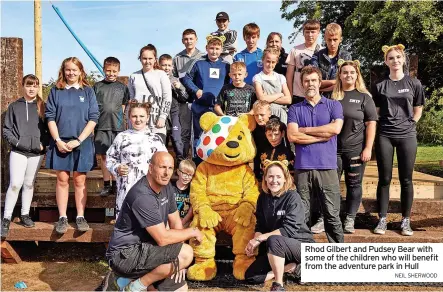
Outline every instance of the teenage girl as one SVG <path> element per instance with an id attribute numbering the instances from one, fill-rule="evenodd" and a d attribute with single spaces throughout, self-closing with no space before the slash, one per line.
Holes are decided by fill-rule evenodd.
<path id="1" fill-rule="evenodd" d="M 287 105 L 291 104 L 292 99 L 290 95 L 285 76 L 274 71 L 274 69 L 279 59 L 280 51 L 273 48 L 268 48 L 263 51 L 263 55 L 262 59 L 263 63 L 263 71 L 257 74 L 253 78 L 253 82 L 258 100 L 265 100 L 271 104 L 271 114 L 280 118 L 283 123 L 287 124 Z"/>
<path id="2" fill-rule="evenodd" d="M 8 235 L 12 214 L 18 198 L 20 189 L 22 189 L 21 224 L 26 227 L 34 227 L 35 225 L 31 219 L 29 213 L 34 191 L 34 181 L 41 164 L 43 158 L 44 150 L 48 143 L 48 132 L 44 120 L 44 114 L 45 106 L 42 98 L 38 95 L 39 87 L 39 80 L 35 75 L 29 74 L 24 77 L 22 81 L 24 96 L 9 105 L 5 117 L 3 132 L 4 137 L 10 145 L 11 149 L 9 163 L 10 183 L 6 194 L 3 218 L 1 229 L 1 236 L 5 237 Z"/>
<path id="3" fill-rule="evenodd" d="M 157 50 L 152 44 L 148 44 L 140 49 L 139 57 L 142 67 L 142 69 L 131 74 L 129 78 L 128 87 L 131 99 L 143 103 L 147 102 L 151 104 L 151 108 L 149 116 L 148 127 L 150 131 L 159 135 L 165 144 L 166 138 L 166 130 L 165 121 L 169 115 L 172 99 L 172 91 L 170 81 L 166 73 L 162 70 L 161 71 L 157 61 Z"/>

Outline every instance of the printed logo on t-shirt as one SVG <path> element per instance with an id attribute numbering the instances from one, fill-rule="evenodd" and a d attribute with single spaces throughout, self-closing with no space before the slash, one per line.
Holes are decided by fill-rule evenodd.
<path id="1" fill-rule="evenodd" d="M 262 68 L 260 67 L 264 67 L 263 66 L 262 60 L 258 60 L 257 63 L 257 67 Z"/>
<path id="2" fill-rule="evenodd" d="M 356 103 L 358 104 L 362 101 L 354 99 L 349 99 L 350 104 L 351 103 Z"/>
<path id="3" fill-rule="evenodd" d="M 277 212 L 277 216 L 285 215 L 285 210 L 278 210 Z"/>
<path id="4" fill-rule="evenodd" d="M 160 204 L 162 206 L 167 203 L 168 203 L 168 199 L 165 197 L 166 198 L 162 198 Z"/>
<path id="5" fill-rule="evenodd" d="M 400 89 L 399 88 L 398 93 L 405 93 L 409 92 L 409 89 L 405 88 L 407 89 Z"/>
<path id="6" fill-rule="evenodd" d="M 80 102 L 84 102 L 85 98 L 86 97 L 80 96 L 79 97 Z"/>
<path id="7" fill-rule="evenodd" d="M 210 68 L 209 70 L 209 74 L 210 78 L 219 79 L 220 75 L 220 69 L 218 68 Z"/>

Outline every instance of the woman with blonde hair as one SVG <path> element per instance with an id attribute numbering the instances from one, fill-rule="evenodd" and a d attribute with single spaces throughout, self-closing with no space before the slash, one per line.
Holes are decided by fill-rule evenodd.
<path id="1" fill-rule="evenodd" d="M 77 216 L 76 220 L 77 230 L 84 232 L 88 230 L 89 226 L 84 218 L 87 196 L 87 191 L 85 183 L 87 172 L 92 170 L 95 165 L 95 152 L 93 140 L 93 131 L 99 116 L 99 112 L 95 94 L 86 79 L 86 75 L 83 65 L 77 57 L 69 57 L 62 62 L 56 84 L 51 90 L 47 101 L 45 114 L 52 139 L 49 144 L 46 160 L 46 167 L 57 171 L 56 196 L 60 218 L 56 225 L 56 233 L 61 234 L 66 233 L 68 227 L 67 208 L 69 193 L 69 184 L 70 172 L 73 172 Z"/>
<path id="2" fill-rule="evenodd" d="M 355 233 L 354 224 L 355 218 L 362 199 L 362 181 L 365 169 L 365 163 L 371 159 L 372 149 L 374 143 L 376 128 L 377 114 L 374 102 L 370 94 L 366 88 L 360 70 L 360 64 L 358 60 L 352 61 L 345 61 L 341 59 L 338 62 L 338 70 L 336 78 L 336 83 L 332 95 L 332 99 L 337 100 L 341 103 L 343 109 L 344 121 L 342 129 L 337 140 L 337 161 L 338 167 L 337 169 L 339 180 L 343 172 L 345 173 L 346 195 L 346 218 L 344 222 L 344 233 Z"/>
<path id="3" fill-rule="evenodd" d="M 255 255 L 258 247 L 258 255 L 256 259 L 247 270 L 245 274 L 245 279 L 249 282 L 257 284 L 273 279 L 271 291 L 284 291 L 283 284 L 283 276 L 284 272 L 293 272 L 295 276 L 300 279 L 301 247 L 301 242 L 310 243 L 314 242 L 312 234 L 305 222 L 305 207 L 302 203 L 300 196 L 295 189 L 295 185 L 287 167 L 288 163 L 286 160 L 282 161 L 274 161 L 266 160 L 264 163 L 265 167 L 262 185 L 263 190 L 259 197 L 257 202 L 256 215 L 257 219 L 254 238 L 250 240 L 246 248 L 246 253 L 249 257 Z"/>
<path id="4" fill-rule="evenodd" d="M 406 236 L 410 236 L 414 233 L 410 226 L 410 216 L 414 195 L 412 178 L 417 149 L 416 125 L 421 117 L 425 98 L 424 90 L 419 80 L 404 73 L 404 66 L 406 58 L 403 45 L 383 46 L 384 62 L 389 67 L 390 75 L 375 86 L 373 93 L 374 100 L 379 116 L 379 120 L 375 145 L 379 180 L 377 188 L 377 197 L 379 212 L 379 222 L 373 233 L 384 234 L 387 228 L 386 218 L 389 201 L 389 190 L 392 177 L 394 148 L 396 150 L 401 191 L 401 208 L 402 212 L 401 233 Z"/>

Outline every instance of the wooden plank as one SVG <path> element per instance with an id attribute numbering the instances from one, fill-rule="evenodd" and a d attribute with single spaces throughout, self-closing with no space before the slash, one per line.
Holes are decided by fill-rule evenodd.
<path id="1" fill-rule="evenodd" d="M 35 222 L 36 226 L 33 228 L 26 228 L 20 225 L 11 223 L 9 235 L 6 239 L 9 241 L 44 241 L 67 242 L 108 242 L 112 233 L 114 226 L 110 224 L 100 223 L 89 223 L 90 229 L 86 232 L 80 232 L 74 229 L 76 224 L 70 223 L 67 232 L 63 235 L 58 235 L 55 231 L 55 223 Z"/>
<path id="2" fill-rule="evenodd" d="M 1 243 L 1 257 L 3 261 L 3 262 L 10 263 L 21 263 L 22 261 L 20 257 L 16 252 L 12 246 L 5 240 L 2 240 Z"/>
<path id="3" fill-rule="evenodd" d="M 87 208 L 115 208 L 116 200 L 115 195 L 111 195 L 103 197 L 98 193 L 88 193 L 87 202 Z M 52 192 L 40 193 L 34 193 L 33 199 L 30 207 L 57 207 L 55 194 L 54 189 Z M 69 195 L 68 203 L 68 207 L 75 207 L 75 195 L 71 192 Z M 4 206 L 5 195 L 4 192 L 1 196 L 1 206 Z M 16 205 L 21 207 L 21 200 L 18 200 Z"/>

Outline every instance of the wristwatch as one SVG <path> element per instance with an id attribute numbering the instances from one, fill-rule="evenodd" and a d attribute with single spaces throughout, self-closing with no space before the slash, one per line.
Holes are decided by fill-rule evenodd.
<path id="1" fill-rule="evenodd" d="M 74 139 L 77 140 L 79 143 L 80 145 L 82 142 L 78 137 Z"/>

